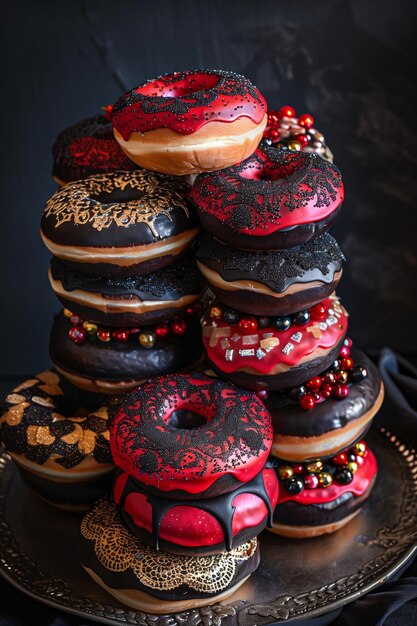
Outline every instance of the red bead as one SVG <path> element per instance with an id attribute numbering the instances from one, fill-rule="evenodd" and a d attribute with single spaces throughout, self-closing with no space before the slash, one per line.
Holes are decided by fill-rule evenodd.
<path id="1" fill-rule="evenodd" d="M 267 390 L 260 390 L 255 394 L 262 400 L 263 400 L 267 399 L 268 395 L 268 394 Z"/>
<path id="2" fill-rule="evenodd" d="M 304 466 L 301 464 L 296 464 L 292 466 L 293 471 L 295 475 L 302 475 L 304 472 Z"/>
<path id="3" fill-rule="evenodd" d="M 306 394 L 300 398 L 299 403 L 300 407 L 304 409 L 305 410 L 309 410 L 313 409 L 316 403 L 315 397 L 310 394 Z"/>
<path id="4" fill-rule="evenodd" d="M 118 330 L 113 330 L 111 334 L 114 339 L 121 342 L 125 342 L 128 340 L 129 336 L 129 331 L 126 329 L 116 329 Z"/>
<path id="5" fill-rule="evenodd" d="M 173 333 L 177 335 L 180 335 L 185 333 L 187 327 L 186 323 L 183 319 L 179 318 L 178 319 L 173 321 L 170 326 Z"/>
<path id="6" fill-rule="evenodd" d="M 349 393 L 349 389 L 348 385 L 341 383 L 339 383 L 333 387 L 333 396 L 339 399 L 342 399 L 347 397 Z"/>
<path id="7" fill-rule="evenodd" d="M 304 478 L 304 484 L 305 488 L 310 489 L 316 489 L 319 483 L 318 478 L 316 475 L 312 474 L 307 474 Z"/>
<path id="8" fill-rule="evenodd" d="M 345 452 L 341 452 L 334 457 L 333 457 L 332 461 L 335 465 L 340 466 L 346 465 L 348 461 L 348 457 L 346 453 Z"/>
<path id="9" fill-rule="evenodd" d="M 258 322 L 256 318 L 254 317 L 246 317 L 242 318 L 241 318 L 238 324 L 239 331 L 240 331 L 242 335 L 249 335 L 256 332 L 258 328 Z"/>
<path id="10" fill-rule="evenodd" d="M 354 365 L 354 361 L 353 360 L 351 357 L 347 357 L 339 360 L 340 366 L 342 370 L 349 370 L 353 369 Z"/>
<path id="11" fill-rule="evenodd" d="M 105 342 L 109 342 L 111 339 L 111 334 L 110 330 L 103 328 L 102 328 L 97 331 L 97 336 L 100 341 Z"/>
<path id="12" fill-rule="evenodd" d="M 156 337 L 160 339 L 164 339 L 169 335 L 170 331 L 169 326 L 165 324 L 161 324 L 163 325 L 155 326 L 154 330 Z"/>
<path id="13" fill-rule="evenodd" d="M 326 307 L 320 304 L 317 304 L 310 309 L 310 318 L 313 320 L 319 320 L 317 321 L 324 320 L 327 316 L 327 311 Z"/>
<path id="14" fill-rule="evenodd" d="M 82 326 L 74 326 L 69 330 L 68 334 L 70 338 L 73 341 L 77 344 L 80 344 L 84 342 L 87 334 L 85 330 Z"/>
<path id="15" fill-rule="evenodd" d="M 300 116 L 297 123 L 305 128 L 312 128 L 314 123 L 314 119 L 311 115 L 307 114 L 304 114 Z"/>
<path id="16" fill-rule="evenodd" d="M 195 307 L 194 306 L 190 306 L 185 309 L 185 313 L 188 315 L 193 315 L 196 311 Z"/>
<path id="17" fill-rule="evenodd" d="M 276 126 L 278 122 L 278 115 L 274 112 L 269 112 L 267 118 L 267 122 L 268 126 L 276 127 Z"/>
<path id="18" fill-rule="evenodd" d="M 323 382 L 322 378 L 320 376 L 316 376 L 308 381 L 307 384 L 306 384 L 309 389 L 317 391 L 321 386 Z"/>
<path id="19" fill-rule="evenodd" d="M 351 348 L 352 344 L 352 340 L 349 338 L 345 338 L 344 343 L 344 345 L 348 347 L 349 348 Z"/>
<path id="20" fill-rule="evenodd" d="M 301 135 L 297 135 L 293 138 L 297 141 L 304 146 L 306 146 L 309 142 L 309 138 L 306 133 Z"/>
<path id="21" fill-rule="evenodd" d="M 104 116 L 105 114 L 106 119 L 111 120 L 111 116 L 113 108 L 113 105 L 108 105 L 104 107 L 103 107 L 105 112 Z"/>
<path id="22" fill-rule="evenodd" d="M 70 321 L 73 325 L 77 325 L 82 324 L 82 318 L 77 315 L 72 315 L 70 319 Z"/>
<path id="23" fill-rule="evenodd" d="M 288 117 L 292 118 L 296 116 L 295 110 L 292 107 L 288 106 L 285 106 L 281 107 L 278 113 L 279 118 Z"/>
<path id="24" fill-rule="evenodd" d="M 129 329 L 129 333 L 132 335 L 136 335 L 140 333 L 141 331 L 142 330 L 138 327 L 134 327 Z"/>
<path id="25" fill-rule="evenodd" d="M 349 357 L 350 353 L 350 349 L 346 346 L 344 344 L 340 350 L 340 357 Z"/>
<path id="26" fill-rule="evenodd" d="M 332 394 L 332 392 L 333 388 L 331 384 L 327 383 L 324 383 L 320 389 L 320 393 L 323 398 L 329 398 Z"/>
<path id="27" fill-rule="evenodd" d="M 272 129 L 268 131 L 268 135 L 270 139 L 274 140 L 278 139 L 280 135 L 279 131 L 275 129 Z"/>

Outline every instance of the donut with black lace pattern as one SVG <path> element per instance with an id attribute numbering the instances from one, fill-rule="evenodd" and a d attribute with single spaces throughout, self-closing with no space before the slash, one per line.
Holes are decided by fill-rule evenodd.
<path id="1" fill-rule="evenodd" d="M 114 137 L 113 128 L 110 118 L 111 108 L 104 114 L 96 115 L 82 120 L 60 132 L 56 138 L 52 148 L 53 163 L 52 170 L 52 175 L 55 181 L 61 186 L 75 180 L 80 180 L 95 174 L 117 171 L 125 171 L 137 169 L 136 165 L 124 154 Z"/>
<path id="2" fill-rule="evenodd" d="M 247 78 L 229 71 L 193 70 L 164 75 L 144 82 L 119 98 L 112 110 L 112 120 L 116 139 L 129 158 L 144 168 L 177 175 L 192 175 L 200 172 L 217 170 L 238 163 L 253 153 L 260 141 L 267 122 L 267 108 L 265 100 L 259 91 Z"/>
<path id="3" fill-rule="evenodd" d="M 201 374 L 180 375 L 160 376 L 128 394 L 113 419 L 110 428 L 111 449 L 114 461 L 117 466 L 144 486 L 146 490 L 165 498 L 202 499 L 229 492 L 257 476 L 266 463 L 272 441 L 271 418 L 256 394 Z"/>
<path id="4" fill-rule="evenodd" d="M 57 191 L 46 204 L 41 221 L 41 235 L 48 250 L 67 264 L 87 273 L 103 276 L 127 276 L 148 274 L 171 264 L 183 254 L 199 232 L 198 221 L 193 203 L 189 197 L 190 187 L 183 179 L 143 170 L 129 172 L 115 172 L 97 175 L 69 183 Z"/>
<path id="5" fill-rule="evenodd" d="M 191 198 L 195 201 L 200 219 L 204 227 L 218 239 L 236 248 L 251 250 L 280 250 L 302 244 L 327 231 L 337 218 L 344 198 L 344 189 L 339 169 L 313 153 L 277 151 L 273 148 L 261 147 L 244 162 L 217 172 L 206 173 L 198 175 L 192 187 Z"/>
<path id="6" fill-rule="evenodd" d="M 23 382 L 11 391 L 5 399 L 3 412 L 0 418 L 0 440 L 16 463 L 26 484 L 36 493 L 56 506 L 64 508 L 77 509 L 87 508 L 108 489 L 111 483 L 114 466 L 110 450 L 108 424 L 108 419 L 118 402 L 118 398 L 86 393 L 69 382 L 53 368 L 40 373 Z"/>

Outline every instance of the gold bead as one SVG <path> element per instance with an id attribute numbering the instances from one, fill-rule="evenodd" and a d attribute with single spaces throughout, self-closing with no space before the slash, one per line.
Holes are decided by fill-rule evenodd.
<path id="1" fill-rule="evenodd" d="M 317 476 L 319 483 L 320 486 L 325 488 L 331 485 L 333 481 L 332 477 L 329 473 L 325 472 L 320 472 Z"/>
<path id="2" fill-rule="evenodd" d="M 71 318 L 73 314 L 72 313 L 69 309 L 65 308 L 63 310 L 64 316 L 69 317 L 67 318 Z"/>
<path id="3" fill-rule="evenodd" d="M 293 469 L 289 466 L 284 465 L 278 467 L 278 475 L 281 480 L 285 480 L 293 476 Z"/>
<path id="4" fill-rule="evenodd" d="M 339 382 L 345 383 L 349 380 L 348 379 L 349 376 L 347 371 L 342 370 L 342 371 L 339 372 L 338 378 Z"/>
<path id="5" fill-rule="evenodd" d="M 364 456 L 366 452 L 366 446 L 364 443 L 360 442 L 359 442 L 355 444 L 355 448 L 357 455 L 362 456 Z"/>
<path id="6" fill-rule="evenodd" d="M 323 467 L 323 463 L 320 461 L 315 461 L 310 463 L 309 462 L 306 466 L 306 469 L 308 473 L 316 473 L 321 472 L 321 471 Z"/>
<path id="7" fill-rule="evenodd" d="M 94 323 L 88 321 L 84 321 L 82 325 L 88 334 L 93 335 L 94 335 L 97 333 L 98 329 L 98 325 Z"/>
<path id="8" fill-rule="evenodd" d="M 292 140 L 288 142 L 287 146 L 290 150 L 297 151 L 301 151 L 302 146 L 301 145 L 298 141 L 294 140 Z"/>
<path id="9" fill-rule="evenodd" d="M 141 345 L 146 348 L 152 348 L 154 345 L 155 341 L 155 337 L 154 333 L 147 331 L 148 332 L 143 332 L 139 334 L 138 340 L 140 344 Z"/>
<path id="10" fill-rule="evenodd" d="M 347 468 L 350 472 L 355 473 L 358 469 L 358 465 L 356 462 L 352 461 L 347 463 Z"/>
<path id="11" fill-rule="evenodd" d="M 214 319 L 220 319 L 222 316 L 222 310 L 220 307 L 214 306 L 210 308 L 210 317 Z"/>

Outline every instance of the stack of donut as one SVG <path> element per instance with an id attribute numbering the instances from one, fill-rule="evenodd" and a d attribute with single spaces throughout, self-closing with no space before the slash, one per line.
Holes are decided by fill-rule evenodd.
<path id="1" fill-rule="evenodd" d="M 140 387 L 126 396 L 110 425 L 111 450 L 117 468 L 110 501 L 102 500 L 84 519 L 81 529 L 84 540 L 83 566 L 96 581 L 124 603 L 138 609 L 161 613 L 182 610 L 223 600 L 234 592 L 259 565 L 259 549 L 256 537 L 267 525 L 272 526 L 272 516 L 278 493 L 278 482 L 275 471 L 267 462 L 273 437 L 271 417 L 256 394 L 201 374 L 160 377 Z M 132 547 L 124 567 L 118 567 L 107 551 L 104 556 L 99 540 L 101 527 L 116 540 L 122 532 Z M 153 558 L 153 567 L 147 570 L 132 566 L 132 558 L 144 555 Z"/>

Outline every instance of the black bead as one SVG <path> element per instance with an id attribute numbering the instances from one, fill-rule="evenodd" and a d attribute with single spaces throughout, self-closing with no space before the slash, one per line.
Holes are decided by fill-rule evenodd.
<path id="1" fill-rule="evenodd" d="M 260 143 L 261 146 L 271 146 L 273 142 L 272 141 L 270 138 L 263 138 L 261 142 Z"/>
<path id="2" fill-rule="evenodd" d="M 238 323 L 240 319 L 240 316 L 235 310 L 231 309 L 225 309 L 223 312 L 223 320 L 232 325 L 234 325 Z"/>
<path id="3" fill-rule="evenodd" d="M 331 372 L 338 371 L 340 369 L 340 365 L 338 360 L 336 359 L 332 364 L 330 368 L 329 367 L 329 371 L 333 371 Z"/>
<path id="4" fill-rule="evenodd" d="M 287 393 L 290 398 L 298 401 L 306 392 L 306 387 L 303 385 L 297 387 L 291 388 L 287 391 Z"/>
<path id="5" fill-rule="evenodd" d="M 291 318 L 288 316 L 282 316 L 284 317 L 279 317 L 275 318 L 274 322 L 276 327 L 279 331 L 284 331 L 289 329 L 291 325 Z"/>
<path id="6" fill-rule="evenodd" d="M 298 477 L 292 476 L 292 477 L 284 481 L 284 484 L 285 488 L 290 495 L 296 495 L 302 492 L 304 488 L 304 484 L 302 480 Z"/>
<path id="7" fill-rule="evenodd" d="M 268 317 L 259 317 L 258 320 L 258 324 L 259 328 L 266 328 L 270 326 L 271 324 L 271 319 Z"/>
<path id="8" fill-rule="evenodd" d="M 353 452 L 348 452 L 347 455 L 348 461 L 351 462 L 356 462 L 356 454 Z"/>
<path id="9" fill-rule="evenodd" d="M 335 481 L 341 484 L 345 485 L 351 483 L 353 479 L 353 474 L 348 469 L 344 468 L 340 469 L 335 472 L 334 477 Z"/>
<path id="10" fill-rule="evenodd" d="M 364 380 L 368 375 L 367 369 L 361 366 L 355 366 L 351 372 L 350 375 L 352 382 L 357 383 L 358 383 Z"/>
<path id="11" fill-rule="evenodd" d="M 293 320 L 295 324 L 299 325 L 303 325 L 308 323 L 310 319 L 310 315 L 308 310 L 303 310 L 305 311 L 300 311 L 294 314 L 293 316 Z"/>

